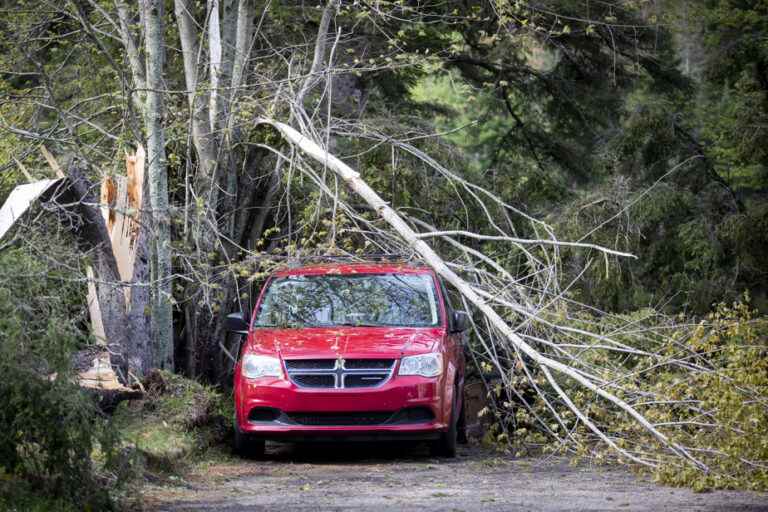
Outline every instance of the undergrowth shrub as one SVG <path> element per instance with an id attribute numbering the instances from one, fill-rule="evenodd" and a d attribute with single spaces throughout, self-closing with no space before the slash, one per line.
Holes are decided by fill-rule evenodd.
<path id="1" fill-rule="evenodd" d="M 98 478 L 91 456 L 97 448 L 103 452 L 111 450 L 113 439 L 91 400 L 63 377 L 50 382 L 36 372 L 18 367 L 16 358 L 6 358 L 7 354 L 0 352 L 0 374 L 4 376 L 0 381 L 0 474 L 5 475 L 8 482 L 19 478 L 33 485 L 38 492 L 79 507 L 103 510 L 111 507 L 109 497 L 103 487 L 104 481 Z"/>
<path id="2" fill-rule="evenodd" d="M 73 305 L 69 294 L 81 291 L 78 283 L 60 281 L 56 273 L 49 271 L 44 263 L 29 257 L 16 249 L 0 253 L 0 386 L 0 509 L 35 509 L 41 501 L 50 510 L 108 510 L 113 506 L 105 487 L 113 458 L 114 434 L 92 400 L 73 383 L 69 362 L 70 353 L 87 342 L 70 311 Z M 98 454 L 99 464 L 93 462 L 93 454 Z"/>

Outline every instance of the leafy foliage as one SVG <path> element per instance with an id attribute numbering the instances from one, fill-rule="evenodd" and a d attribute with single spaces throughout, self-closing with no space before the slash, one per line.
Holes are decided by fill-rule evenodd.
<path id="1" fill-rule="evenodd" d="M 768 322 L 763 318 L 754 319 L 755 313 L 746 302 L 729 305 L 721 304 L 698 325 L 689 339 L 682 340 L 698 352 L 698 362 L 710 370 L 692 376 L 677 372 L 663 372 L 651 378 L 647 386 L 657 392 L 660 397 L 685 402 L 675 407 L 650 406 L 649 417 L 656 422 L 679 423 L 672 437 L 680 441 L 691 441 L 702 450 L 702 457 L 712 470 L 704 475 L 690 468 L 682 469 L 669 465 L 660 469 L 656 476 L 661 482 L 690 486 L 696 489 L 715 488 L 746 488 L 765 491 L 768 487 L 768 470 L 762 461 L 768 460 L 768 409 L 765 404 L 768 393 Z M 675 349 L 671 344 L 667 350 L 671 352 Z"/>
<path id="2" fill-rule="evenodd" d="M 650 470 L 659 482 L 702 490 L 717 488 L 743 488 L 764 491 L 768 488 L 768 474 L 764 462 L 768 457 L 768 415 L 766 407 L 768 392 L 768 323 L 745 302 L 722 303 L 702 320 L 689 328 L 679 323 L 681 318 L 668 318 L 649 308 L 628 315 L 596 317 L 583 314 L 571 321 L 573 327 L 591 327 L 601 333 L 611 333 L 617 341 L 634 341 L 634 347 L 658 354 L 656 359 L 636 358 L 596 348 L 588 351 L 587 359 L 596 369 L 618 364 L 625 367 L 624 389 L 636 391 L 647 398 L 631 404 L 673 441 L 690 449 L 709 469 L 704 473 L 666 450 L 628 415 L 617 415 L 610 405 L 566 379 L 558 383 L 590 420 L 599 424 L 609 424 L 610 435 L 619 447 L 637 450 L 654 459 L 658 466 Z M 565 451 L 565 446 L 546 433 L 546 429 L 576 441 L 576 458 L 589 457 L 598 460 L 616 460 L 616 453 L 595 440 L 594 434 L 569 410 L 556 419 L 547 403 L 533 390 L 520 367 L 509 369 L 520 394 L 530 399 L 530 410 L 505 395 L 501 387 L 496 388 L 498 408 L 492 414 L 496 422 L 489 437 L 491 443 L 510 444 L 520 452 L 533 448 L 551 452 Z M 542 375 L 536 375 L 535 383 L 558 401 L 549 383 Z M 636 332 L 644 332 L 645 345 L 638 345 Z M 691 352 L 695 354 L 679 365 L 680 356 Z M 490 375 L 494 372 L 489 365 L 480 365 Z M 631 325 L 631 333 L 625 333 L 627 325 Z"/>

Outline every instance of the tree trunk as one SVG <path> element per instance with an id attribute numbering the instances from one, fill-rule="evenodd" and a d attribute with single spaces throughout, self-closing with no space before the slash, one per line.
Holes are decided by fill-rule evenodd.
<path id="1" fill-rule="evenodd" d="M 240 0 L 238 10 L 236 28 L 235 45 L 235 49 L 233 53 L 232 76 L 230 100 L 230 109 L 232 101 L 237 97 L 237 89 L 240 85 L 246 70 L 248 56 L 250 52 L 251 38 L 253 34 L 253 19 L 255 11 L 255 0 Z"/>
<path id="2" fill-rule="evenodd" d="M 142 8 L 146 26 L 145 35 L 147 85 L 148 89 L 145 116 L 148 144 L 148 153 L 149 187 L 153 225 L 151 279 L 153 287 L 153 293 L 151 309 L 155 358 L 155 367 L 160 368 L 173 369 L 172 283 L 171 238 L 164 130 L 162 124 L 164 112 L 163 97 L 164 38 L 163 33 L 163 2 L 159 0 L 143 0 Z"/>
<path id="3" fill-rule="evenodd" d="M 212 132 L 216 132 L 220 106 L 220 95 L 219 93 L 222 58 L 222 43 L 218 0 L 208 0 L 208 36 L 210 87 L 209 114 L 210 118 L 210 128 Z"/>
<path id="4" fill-rule="evenodd" d="M 199 58 L 199 45 L 193 13 L 194 4 L 188 0 L 175 0 L 175 13 L 178 26 L 184 65 L 184 72 L 191 117 L 192 140 L 197 156 L 198 171 L 195 183 L 197 194 L 205 197 L 208 207 L 215 213 L 218 208 L 219 188 L 213 185 L 216 178 L 217 158 L 216 142 L 215 137 L 210 128 L 210 118 L 208 110 L 209 95 L 197 91 L 200 65 Z"/>
<path id="5" fill-rule="evenodd" d="M 219 84 L 225 88 L 231 86 L 237 24 L 238 10 L 237 0 L 222 0 L 223 4 L 222 12 L 221 33 L 221 39 L 222 53 L 219 80 Z M 226 88 L 218 93 L 217 111 L 217 115 L 214 121 L 214 130 L 217 131 L 224 127 L 228 114 L 231 110 L 228 104 L 230 93 Z"/>
<path id="6" fill-rule="evenodd" d="M 130 29 L 131 17 L 129 9 L 124 0 L 115 0 L 119 23 L 120 34 L 125 48 L 134 84 L 137 89 L 145 89 L 146 87 L 144 67 L 139 56 L 139 50 Z M 139 99 L 143 98 L 143 93 L 140 94 Z"/>

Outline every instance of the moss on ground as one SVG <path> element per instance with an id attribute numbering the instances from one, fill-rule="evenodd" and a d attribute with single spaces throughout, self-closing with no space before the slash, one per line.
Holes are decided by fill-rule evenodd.
<path id="1" fill-rule="evenodd" d="M 133 449 L 145 463 L 147 469 L 153 472 L 177 472 L 184 466 L 201 458 L 212 449 L 217 451 L 230 435 L 229 414 L 231 399 L 212 388 L 168 372 L 156 371 L 148 376 L 145 382 L 146 394 L 144 399 L 121 403 L 115 412 L 113 421 L 128 449 Z"/>

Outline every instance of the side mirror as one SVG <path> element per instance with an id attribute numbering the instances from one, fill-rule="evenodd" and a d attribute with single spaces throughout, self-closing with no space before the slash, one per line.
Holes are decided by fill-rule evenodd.
<path id="1" fill-rule="evenodd" d="M 249 321 L 242 312 L 235 312 L 237 313 L 232 313 L 226 316 L 225 323 L 225 327 L 227 331 L 235 332 L 242 334 L 247 334 L 249 327 Z"/>
<path id="2" fill-rule="evenodd" d="M 467 313 L 463 311 L 454 311 L 452 314 L 452 325 L 451 332 L 462 332 L 466 331 L 469 327 L 469 317 Z"/>

